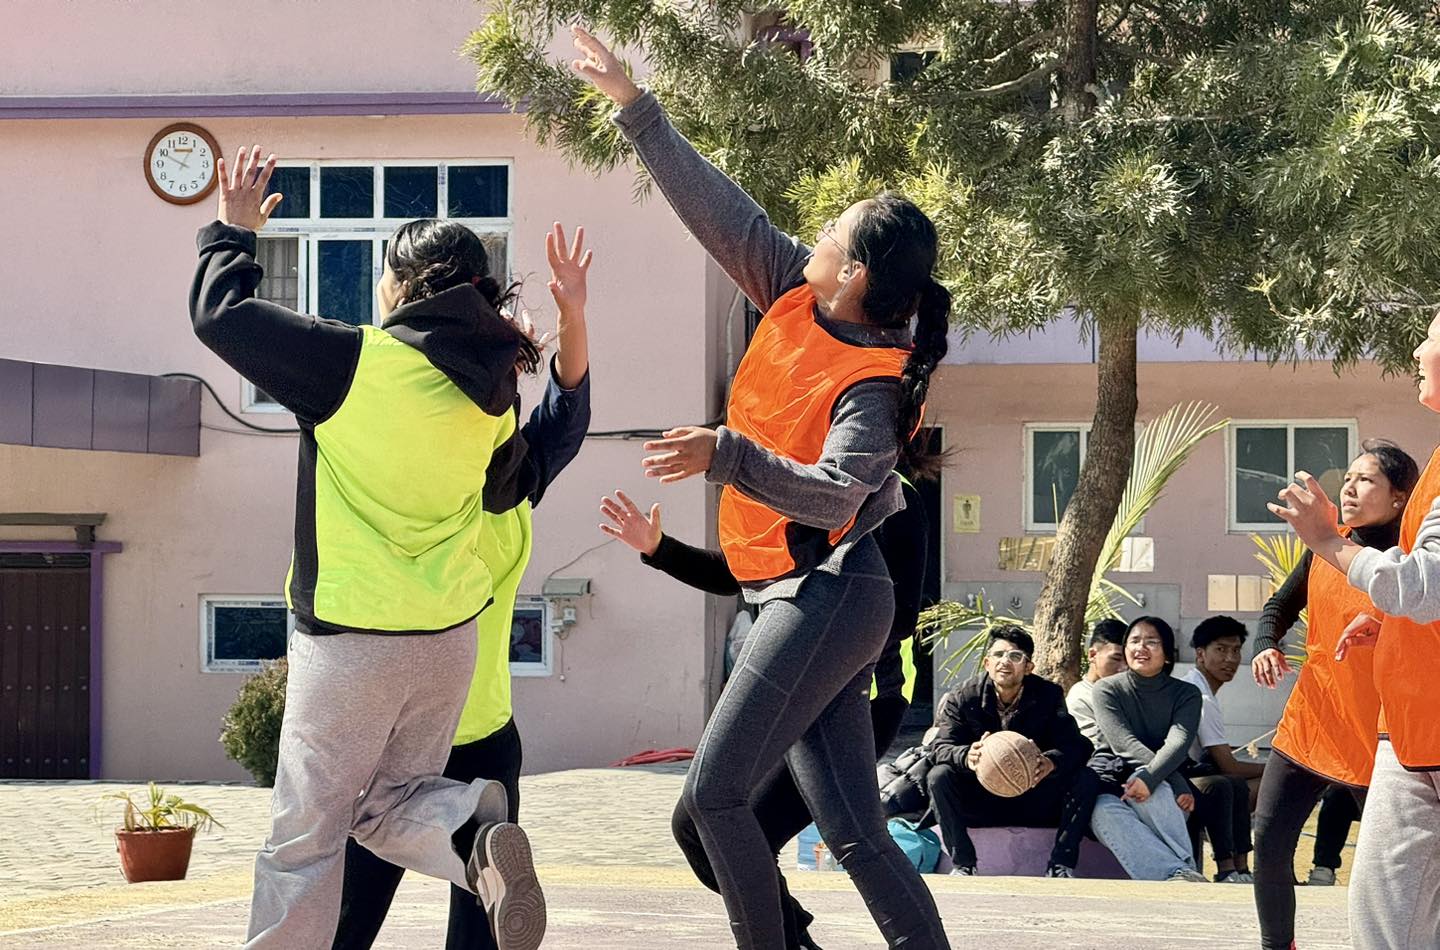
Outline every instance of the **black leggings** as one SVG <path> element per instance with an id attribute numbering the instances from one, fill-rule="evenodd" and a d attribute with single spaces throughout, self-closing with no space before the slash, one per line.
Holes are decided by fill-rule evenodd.
<path id="1" fill-rule="evenodd" d="M 753 809 L 771 847 L 777 854 L 782 847 L 814 820 L 788 768 L 780 770 L 756 796 Z M 719 894 L 719 886 L 696 825 L 681 799 L 676 805 L 672 818 L 672 831 L 693 872 L 703 885 Z M 875 697 L 870 703 L 870 713 L 874 731 L 877 760 L 883 757 L 898 733 L 909 704 L 903 696 Z M 779 879 L 784 915 L 786 950 L 798 950 L 801 937 L 814 919 L 789 892 L 784 877 L 781 873 Z"/>
<path id="2" fill-rule="evenodd" d="M 382 926 L 405 870 L 381 859 L 351 838 L 347 844 L 340 918 L 332 950 L 370 950 Z M 452 748 L 444 773 L 445 777 L 466 782 L 481 779 L 499 781 L 507 788 L 510 821 L 518 822 L 520 774 L 523 748 L 513 719 L 495 733 L 484 739 Z M 446 950 L 497 950 L 489 919 L 473 894 L 452 884 Z"/>
<path id="3" fill-rule="evenodd" d="M 853 882 L 889 946 L 917 950 L 949 950 L 933 898 L 916 869 L 888 833 L 876 782 L 873 732 L 868 697 L 875 662 L 889 634 L 894 612 L 894 586 L 873 539 L 865 536 L 849 551 L 839 574 L 817 569 L 804 576 L 795 593 L 766 601 L 701 738 L 687 776 L 683 803 L 697 825 L 740 950 L 773 950 L 784 945 L 784 917 L 773 849 L 752 807 L 755 793 L 788 767 L 826 843 Z"/>
<path id="4" fill-rule="evenodd" d="M 1267 950 L 1288 950 L 1294 939 L 1295 904 L 1293 863 L 1303 826 L 1323 794 L 1334 784 L 1273 750 L 1263 772 L 1254 819 L 1255 842 L 1254 891 L 1263 947 Z M 1357 802 L 1362 800 L 1363 791 L 1354 789 Z"/>

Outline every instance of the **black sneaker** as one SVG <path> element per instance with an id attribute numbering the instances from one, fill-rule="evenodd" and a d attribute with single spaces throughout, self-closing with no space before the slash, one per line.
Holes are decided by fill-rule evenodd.
<path id="1" fill-rule="evenodd" d="M 1048 878 L 1055 878 L 1072 879 L 1076 877 L 1074 869 L 1061 865 L 1051 865 L 1047 870 L 1045 876 Z"/>
<path id="2" fill-rule="evenodd" d="M 531 848 L 526 835 L 518 825 L 506 822 L 496 822 L 480 826 L 465 874 L 490 919 L 499 950 L 536 950 L 540 945 L 546 929 L 546 905 L 534 866 Z"/>

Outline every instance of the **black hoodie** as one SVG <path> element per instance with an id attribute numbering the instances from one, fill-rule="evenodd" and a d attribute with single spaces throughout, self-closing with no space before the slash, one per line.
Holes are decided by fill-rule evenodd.
<path id="1" fill-rule="evenodd" d="M 313 429 L 338 409 L 349 391 L 360 354 L 361 330 L 341 321 L 307 316 L 254 296 L 264 272 L 255 260 L 256 232 L 216 222 L 201 229 L 198 235 L 199 263 L 190 293 L 190 312 L 196 337 L 236 371 L 295 415 L 306 441 L 313 441 Z M 402 342 L 419 350 L 474 403 L 490 415 L 500 415 L 515 405 L 517 340 L 514 331 L 473 286 L 463 284 L 421 301 L 395 308 L 383 327 Z M 537 477 L 528 469 L 524 442 L 518 432 L 510 443 L 495 450 L 484 493 L 486 511 L 505 512 L 529 493 Z"/>

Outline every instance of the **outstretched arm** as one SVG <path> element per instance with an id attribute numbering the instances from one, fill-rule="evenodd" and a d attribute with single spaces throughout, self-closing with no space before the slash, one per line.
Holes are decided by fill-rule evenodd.
<path id="1" fill-rule="evenodd" d="M 643 562 L 690 586 L 721 596 L 732 596 L 740 593 L 740 585 L 729 568 L 721 552 L 694 547 L 664 534 L 661 527 L 661 513 L 659 504 L 653 505 L 647 517 L 624 492 L 616 490 L 616 498 L 602 498 L 601 512 L 609 521 L 598 526 L 603 532 L 621 541 L 640 553 Z"/>
<path id="2" fill-rule="evenodd" d="M 263 164 L 259 145 L 248 153 L 242 147 L 233 165 L 221 158 L 217 165 L 220 193 L 218 219 L 198 233 L 199 263 L 189 296 L 190 317 L 197 338 L 240 374 L 302 420 L 313 423 L 323 420 L 339 406 L 348 390 L 360 351 L 361 331 L 346 323 L 307 316 L 254 296 L 264 273 L 255 260 L 257 235 L 282 196 L 264 194 L 276 161 L 272 154 Z"/>
<path id="3" fill-rule="evenodd" d="M 615 55 L 602 43 L 580 27 L 574 27 L 575 45 L 583 57 L 572 62 L 575 70 L 621 107 L 615 119 L 668 202 L 692 235 L 759 309 L 766 310 L 780 295 L 798 285 L 812 249 L 773 226 L 766 214 L 740 186 L 703 158 L 671 124 L 654 96 L 641 90 L 625 72 Z"/>

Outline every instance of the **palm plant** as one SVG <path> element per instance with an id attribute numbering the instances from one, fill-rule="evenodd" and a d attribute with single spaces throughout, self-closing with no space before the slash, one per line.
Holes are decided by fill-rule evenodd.
<path id="1" fill-rule="evenodd" d="M 1254 557 L 1265 569 L 1274 588 L 1284 583 L 1300 562 L 1307 549 L 1297 536 L 1292 533 L 1263 535 L 1252 534 L 1251 539 L 1258 549 Z M 1304 634 L 1308 625 L 1308 607 L 1300 611 L 1296 627 L 1299 643 L 1298 651 L 1285 653 L 1288 663 L 1297 667 L 1303 664 L 1307 657 Z"/>
<path id="2" fill-rule="evenodd" d="M 179 795 L 168 794 L 154 782 L 148 784 L 148 805 L 142 797 L 138 803 L 129 791 L 104 794 L 103 800 L 115 800 L 123 803 L 123 830 L 127 832 L 144 831 L 159 831 L 169 829 L 192 829 L 196 832 L 203 832 L 215 827 L 224 827 L 204 807 L 183 800 Z"/>
<path id="3" fill-rule="evenodd" d="M 1163 494 L 1165 485 L 1204 438 L 1223 429 L 1229 420 L 1212 421 L 1218 408 L 1204 402 L 1175 404 L 1145 427 L 1136 440 L 1135 458 L 1114 523 L 1104 541 L 1091 584 L 1085 618 L 1087 627 L 1100 619 L 1119 616 L 1123 603 L 1138 604 L 1138 599 L 1105 575 L 1120 565 L 1125 541 Z M 989 607 L 982 592 L 973 605 L 944 601 L 922 612 L 920 622 L 926 641 L 936 648 L 951 648 L 940 664 L 948 679 L 959 679 L 969 670 L 978 671 L 983 648 L 991 630 L 997 626 L 1014 625 L 1033 633 L 1034 621 L 999 614 Z M 952 647 L 951 638 L 964 637 Z M 1083 629 L 1072 635 L 1083 637 Z"/>

